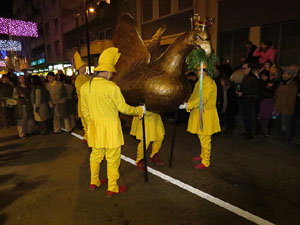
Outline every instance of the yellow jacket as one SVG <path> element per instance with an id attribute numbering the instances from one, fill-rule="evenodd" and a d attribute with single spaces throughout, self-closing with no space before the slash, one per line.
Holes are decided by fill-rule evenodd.
<path id="1" fill-rule="evenodd" d="M 79 75 L 81 74 L 77 75 L 76 79 L 75 80 L 75 85 L 76 91 L 78 98 L 78 117 L 82 117 L 81 109 L 80 96 L 80 90 L 82 86 L 85 82 L 90 81 L 91 77 L 87 75 Z"/>
<path id="2" fill-rule="evenodd" d="M 127 104 L 118 86 L 113 82 L 99 77 L 95 77 L 92 82 L 86 82 L 81 88 L 81 106 L 82 114 L 87 123 L 87 127 L 88 146 L 96 148 L 116 148 L 124 144 L 124 142 L 121 124 L 119 117 L 119 111 L 124 114 L 143 116 L 143 111 L 142 107 L 133 107 Z"/>
<path id="3" fill-rule="evenodd" d="M 207 76 L 203 80 L 202 98 L 203 100 L 203 131 L 201 131 L 200 126 L 199 98 L 199 79 L 197 82 L 194 89 L 192 94 L 187 104 L 187 112 L 190 112 L 187 131 L 191 133 L 205 135 L 211 135 L 220 131 L 220 127 L 218 115 L 216 107 L 217 89 L 216 85 L 213 79 Z"/>
<path id="4" fill-rule="evenodd" d="M 145 118 L 145 124 L 146 142 L 150 142 L 159 140 L 163 139 L 163 138 L 165 134 L 164 126 L 160 115 L 156 113 L 150 112 L 147 111 L 144 118 Z M 130 134 L 134 136 L 139 140 L 143 140 L 142 120 L 137 117 L 134 117 L 132 123 Z"/>

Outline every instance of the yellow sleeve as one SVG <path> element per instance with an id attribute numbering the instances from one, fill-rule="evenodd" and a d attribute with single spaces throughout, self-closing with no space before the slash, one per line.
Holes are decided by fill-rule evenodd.
<path id="1" fill-rule="evenodd" d="M 124 98 L 121 92 L 119 87 L 117 85 L 114 89 L 113 100 L 115 104 L 118 111 L 124 114 L 131 115 L 133 115 L 141 117 L 143 116 L 143 111 L 142 107 L 135 107 L 131 106 L 126 103 Z"/>
<path id="2" fill-rule="evenodd" d="M 187 112 L 189 112 L 195 108 L 199 107 L 199 79 L 195 85 L 193 92 L 187 103 Z"/>
<path id="3" fill-rule="evenodd" d="M 81 94 L 80 98 L 81 102 L 81 110 L 83 117 L 86 122 L 87 123 L 88 123 L 90 119 L 90 115 L 88 107 L 88 100 L 86 95 L 86 91 L 85 91 L 87 86 L 86 85 L 82 87 L 80 92 Z"/>

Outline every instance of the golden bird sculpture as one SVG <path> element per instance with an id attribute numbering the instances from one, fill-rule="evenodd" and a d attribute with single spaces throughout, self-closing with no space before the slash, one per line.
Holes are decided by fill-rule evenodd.
<path id="1" fill-rule="evenodd" d="M 158 113 L 175 111 L 178 106 L 189 98 L 191 91 L 191 86 L 187 78 L 183 72 L 183 64 L 187 55 L 197 46 L 202 48 L 205 52 L 208 58 L 211 54 L 212 50 L 209 35 L 206 29 L 201 29 L 189 31 L 180 36 L 157 58 L 157 46 L 159 46 L 160 39 L 166 27 L 160 28 L 153 37 L 147 47 L 141 37 L 135 20 L 130 14 L 123 14 L 120 19 L 114 33 L 113 40 L 115 47 L 120 48 L 121 56 L 116 66 L 117 72 L 113 78 L 113 80 L 120 88 L 127 102 L 132 105 L 139 105 L 141 101 L 145 103 L 147 110 Z"/>

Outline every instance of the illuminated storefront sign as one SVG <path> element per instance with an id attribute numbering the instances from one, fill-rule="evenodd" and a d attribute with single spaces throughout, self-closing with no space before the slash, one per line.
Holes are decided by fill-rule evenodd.
<path id="1" fill-rule="evenodd" d="M 31 66 L 36 66 L 37 65 L 37 61 L 32 61 L 31 64 Z"/>
<path id="2" fill-rule="evenodd" d="M 57 64 L 59 65 L 54 65 L 54 70 L 62 70 L 63 69 L 63 65 L 61 64 Z"/>
<path id="3" fill-rule="evenodd" d="M 40 58 L 42 59 L 39 59 L 37 63 L 40 64 L 46 63 L 45 62 L 45 58 Z"/>

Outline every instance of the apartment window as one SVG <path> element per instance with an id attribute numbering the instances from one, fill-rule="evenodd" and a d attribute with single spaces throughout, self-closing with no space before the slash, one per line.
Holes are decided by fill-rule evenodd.
<path id="1" fill-rule="evenodd" d="M 171 0 L 159 0 L 159 17 L 165 16 L 166 15 L 171 14 Z"/>
<path id="2" fill-rule="evenodd" d="M 193 6 L 193 0 L 178 0 L 178 7 L 179 11 L 182 10 L 186 9 L 194 7 Z"/>
<path id="3" fill-rule="evenodd" d="M 59 40 L 55 41 L 55 51 L 57 55 L 60 51 L 59 46 Z"/>
<path id="4" fill-rule="evenodd" d="M 47 52 L 48 58 L 52 58 L 51 47 L 51 46 L 49 43 L 47 46 Z"/>
<path id="5" fill-rule="evenodd" d="M 85 39 L 83 38 L 81 38 L 79 43 L 81 44 L 79 45 L 83 45 L 85 43 Z"/>
<path id="6" fill-rule="evenodd" d="M 240 59 L 246 56 L 245 45 L 246 42 L 249 38 L 249 31 L 251 31 L 247 28 L 228 33 L 220 34 L 220 40 L 219 44 L 220 48 L 219 50 L 220 54 L 220 57 L 225 59 L 229 59 L 231 63 L 231 66 L 234 67 L 238 66 L 240 63 Z"/>
<path id="7" fill-rule="evenodd" d="M 142 9 L 143 9 L 143 22 L 148 21 L 153 19 L 153 1 L 151 0 L 143 0 Z"/>
<path id="8" fill-rule="evenodd" d="M 112 30 L 113 29 L 109 28 L 108 29 L 100 31 L 98 34 L 98 40 L 111 40 L 112 38 L 113 32 L 112 34 Z"/>
<path id="9" fill-rule="evenodd" d="M 113 33 L 111 28 L 109 29 L 107 29 L 106 32 L 106 39 L 108 40 L 112 40 Z"/>
<path id="10" fill-rule="evenodd" d="M 58 17 L 55 17 L 54 20 L 54 25 L 55 29 L 58 29 Z"/>
<path id="11" fill-rule="evenodd" d="M 49 35 L 49 31 L 50 27 L 49 26 L 49 22 L 48 22 L 46 23 L 45 24 L 45 29 L 46 35 Z"/>

